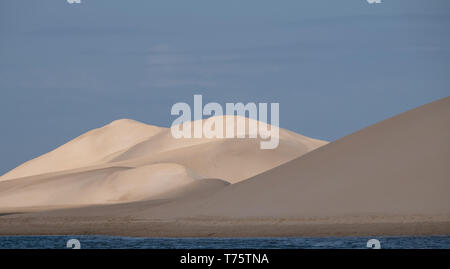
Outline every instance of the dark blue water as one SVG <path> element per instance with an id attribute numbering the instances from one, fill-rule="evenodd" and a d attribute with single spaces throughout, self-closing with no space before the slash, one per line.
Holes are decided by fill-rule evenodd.
<path id="1" fill-rule="evenodd" d="M 392 249 L 426 249 L 430 248 L 443 249 L 450 249 L 450 236 L 436 236 L 414 237 L 407 236 L 383 237 L 332 237 L 310 238 L 140 238 L 109 236 L 86 236 L 74 235 L 70 236 L 0 236 L 0 249 L 65 249 L 68 239 L 77 239 L 80 243 L 82 249 L 175 249 L 179 248 L 186 249 L 199 249 L 203 248 L 222 249 L 249 249 L 253 248 L 288 249 L 361 249 L 367 248 L 367 240 L 374 238 L 380 241 L 381 248 Z"/>

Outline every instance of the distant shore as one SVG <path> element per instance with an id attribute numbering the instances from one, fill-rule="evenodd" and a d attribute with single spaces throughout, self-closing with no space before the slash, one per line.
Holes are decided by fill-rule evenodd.
<path id="1" fill-rule="evenodd" d="M 102 235 L 144 237 L 304 237 L 353 236 L 379 236 L 402 235 L 414 236 L 437 235 L 450 235 L 450 221 L 447 217 L 441 218 L 418 217 L 415 221 L 407 220 L 400 218 L 379 218 L 372 222 L 368 219 L 355 220 L 351 219 L 347 221 L 340 219 L 313 220 L 263 219 L 198 219 L 154 220 L 122 218 L 87 218 L 47 217 L 43 216 L 35 217 L 16 215 L 0 214 L 0 235 L 67 235 L 71 234 L 84 235 Z"/>

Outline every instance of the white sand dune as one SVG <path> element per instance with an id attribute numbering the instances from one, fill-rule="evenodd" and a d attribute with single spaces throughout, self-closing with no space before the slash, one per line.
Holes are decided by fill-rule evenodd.
<path id="1" fill-rule="evenodd" d="M 281 140 L 279 147 L 274 150 L 259 150 L 259 140 L 246 140 L 224 139 L 175 149 L 156 153 L 147 157 L 139 157 L 135 159 L 113 162 L 113 164 L 118 165 L 138 166 L 144 164 L 159 162 L 171 162 L 180 164 L 188 167 L 205 178 L 219 178 L 232 183 L 238 182 L 282 164 L 289 160 L 293 159 L 306 153 L 317 147 L 325 142 L 319 142 L 315 147 L 311 147 L 295 140 Z"/>
<path id="2" fill-rule="evenodd" d="M 177 196 L 174 193 L 181 193 L 196 181 L 196 175 L 181 165 L 170 163 L 158 163 L 160 164 L 145 165 L 137 168 L 113 167 L 88 171 L 53 177 L 33 177 L 7 181 L 0 183 L 0 204 L 3 208 L 8 207 L 51 206 L 75 206 L 127 202 L 151 199 L 160 199 Z"/>
<path id="3" fill-rule="evenodd" d="M 188 167 L 205 178 L 219 178 L 227 181 L 231 183 L 236 183 L 270 169 L 313 150 L 328 143 L 324 141 L 310 138 L 280 128 L 279 135 L 280 142 L 278 147 L 273 150 L 260 150 L 260 139 L 207 139 L 209 138 L 174 139 L 171 134 L 169 129 L 162 131 L 155 136 L 134 146 L 112 159 L 111 163 L 122 165 L 131 165 L 138 166 L 144 164 L 159 162 L 171 162 L 180 164 Z M 247 127 L 251 121 L 255 122 L 255 120 L 246 118 Z M 248 129 L 246 127 L 247 132 L 245 133 L 248 137 Z"/>
<path id="4" fill-rule="evenodd" d="M 185 141 L 181 140 L 171 143 L 166 130 L 160 131 L 156 135 L 104 159 L 102 164 L 69 171 L 19 178 L 0 182 L 0 223 L 0 234 L 74 234 L 79 233 L 148 236 L 300 236 L 387 235 L 450 234 L 450 96 L 383 121 L 319 148 L 325 142 L 313 140 L 282 130 L 279 149 L 260 151 L 256 140 L 240 139 L 235 140 Z M 90 206 L 53 210 L 52 206 L 77 203 Z M 25 229 L 22 222 L 30 224 Z"/>
<path id="5" fill-rule="evenodd" d="M 392 218 L 400 216 L 396 221 L 403 221 L 403 217 L 416 218 L 424 216 L 431 222 L 434 216 L 445 216 L 448 221 L 450 214 L 450 97 L 448 97 L 388 119 L 324 146 L 303 156 L 248 179 L 226 187 L 211 195 L 200 197 L 192 196 L 187 199 L 157 206 L 145 206 L 137 203 L 135 208 L 128 206 L 127 213 L 142 218 L 173 219 L 194 218 L 225 219 L 263 219 L 294 220 L 329 219 L 341 222 L 350 219 L 359 218 L 368 223 L 381 220 L 392 222 Z M 89 209 L 90 214 L 104 210 L 105 214 L 120 215 L 122 211 L 116 207 L 109 210 L 97 208 Z M 84 215 L 85 209 L 59 213 L 61 214 Z"/>
<path id="6" fill-rule="evenodd" d="M 69 206 L 118 203 L 152 199 L 162 199 L 175 193 L 184 193 L 182 187 L 197 186 L 194 181 L 216 178 L 229 183 L 235 183 L 270 169 L 306 153 L 326 143 L 325 141 L 308 138 L 280 128 L 280 144 L 276 150 L 260 150 L 259 139 L 176 139 L 172 137 L 170 129 L 151 126 L 129 120 L 120 120 L 95 130 L 86 133 L 49 153 L 25 163 L 2 177 L 0 183 L 0 208 L 42 206 Z"/>
<path id="7" fill-rule="evenodd" d="M 120 161 L 134 159 L 148 156 L 157 153 L 170 151 L 210 143 L 221 143 L 226 140 L 231 141 L 237 144 L 249 143 L 258 143 L 262 140 L 260 138 L 254 139 L 234 139 L 212 138 L 187 138 L 177 139 L 173 138 L 170 129 L 165 129 L 153 137 L 131 147 L 114 158 L 112 161 Z M 279 130 L 279 139 L 290 146 L 294 147 L 299 153 L 301 155 L 325 144 L 325 141 L 314 139 L 297 134 L 281 128 Z M 235 116 L 227 116 L 223 116 L 223 128 L 225 131 L 227 124 L 227 119 L 233 119 L 234 131 L 235 137 L 237 134 L 237 119 L 243 119 L 246 125 L 245 132 L 241 132 L 248 138 L 250 127 L 259 124 L 268 125 L 252 119 Z M 259 147 L 255 147 L 252 151 L 262 152 Z M 192 125 L 196 124 L 192 121 Z"/>
<path id="8" fill-rule="evenodd" d="M 124 119 L 112 122 L 104 127 L 92 130 L 74 139 L 50 152 L 24 163 L 0 177 L 0 181 L 16 178 L 47 173 L 51 172 L 68 170 L 101 163 L 110 155 L 119 152 L 155 135 L 160 132 L 163 128 L 144 124 L 133 120 Z"/>

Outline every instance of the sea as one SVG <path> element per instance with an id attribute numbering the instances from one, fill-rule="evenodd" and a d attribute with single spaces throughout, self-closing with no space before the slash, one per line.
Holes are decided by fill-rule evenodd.
<path id="1" fill-rule="evenodd" d="M 245 238 L 144 238 L 96 235 L 69 235 L 65 236 L 0 236 L 0 249 L 65 249 L 70 248 L 93 249 L 362 249 L 371 248 L 394 249 L 450 249 L 450 236 L 390 236 L 368 237 L 316 237 L 312 238 L 304 237 L 297 237 Z"/>

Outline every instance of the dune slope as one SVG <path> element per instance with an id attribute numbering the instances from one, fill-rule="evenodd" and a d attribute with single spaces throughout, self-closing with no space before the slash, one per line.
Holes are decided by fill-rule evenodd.
<path id="1" fill-rule="evenodd" d="M 177 163 L 187 167 L 206 178 L 220 178 L 233 184 L 268 170 L 311 151 L 326 144 L 328 142 L 303 136 L 281 128 L 279 128 L 279 146 L 272 150 L 260 150 L 261 138 L 248 139 L 187 138 L 177 139 L 173 138 L 169 129 L 165 129 L 155 136 L 132 147 L 118 155 L 110 161 L 111 163 L 132 165 L 136 166 L 163 161 Z M 253 122 L 259 124 L 256 120 L 245 118 L 247 125 L 246 134 L 248 138 L 248 123 Z M 225 116 L 225 118 L 234 118 L 234 124 L 237 125 L 237 116 Z"/>
<path id="2" fill-rule="evenodd" d="M 239 183 L 232 185 L 201 203 L 195 204 L 189 214 L 198 216 L 245 217 L 286 217 L 293 218 L 372 215 L 429 215 L 450 214 L 450 96 L 404 113 L 371 126 L 320 148 L 310 153 L 271 170 Z M 173 215 L 183 213 L 174 209 Z"/>
<path id="3" fill-rule="evenodd" d="M 159 164 L 145 165 L 137 168 L 123 167 L 112 167 L 51 177 L 42 177 L 38 176 L 0 182 L 0 207 L 4 208 L 35 207 L 45 206 L 60 207 L 68 206 L 72 207 L 99 204 L 121 203 L 152 199 L 163 199 L 167 197 L 174 197 L 173 193 L 182 193 L 184 189 L 189 187 L 197 181 L 197 175 L 182 165 L 170 163 L 157 163 Z"/>
<path id="4" fill-rule="evenodd" d="M 78 168 L 99 163 L 103 163 L 108 156 L 126 149 L 155 135 L 163 129 L 162 128 L 141 123 L 133 120 L 124 119 L 115 121 L 107 125 L 97 129 L 92 130 L 74 139 L 50 152 L 28 161 L 0 177 L 0 181 L 41 174 Z"/>

